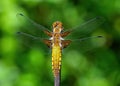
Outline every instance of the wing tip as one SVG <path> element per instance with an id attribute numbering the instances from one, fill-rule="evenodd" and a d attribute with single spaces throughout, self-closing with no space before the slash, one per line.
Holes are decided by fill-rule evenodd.
<path id="1" fill-rule="evenodd" d="M 20 34 L 22 32 L 17 32 L 15 33 Z"/>
<path id="2" fill-rule="evenodd" d="M 105 20 L 105 18 L 101 16 L 98 16 L 94 19 L 100 20 L 104 22 Z"/>
<path id="3" fill-rule="evenodd" d="M 104 38 L 103 37 L 102 35 L 100 35 L 96 37 L 100 38 Z"/>
<path id="4" fill-rule="evenodd" d="M 25 16 L 21 13 L 17 13 L 16 16 Z"/>

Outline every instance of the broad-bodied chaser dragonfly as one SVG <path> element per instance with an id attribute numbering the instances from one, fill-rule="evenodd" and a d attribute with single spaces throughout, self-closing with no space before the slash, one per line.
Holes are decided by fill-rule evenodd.
<path id="1" fill-rule="evenodd" d="M 38 30 L 35 32 L 32 31 L 31 27 L 29 27 L 27 31 L 29 32 L 27 33 L 23 31 L 17 32 L 18 35 L 24 38 L 27 37 L 28 37 L 35 40 L 44 42 L 50 49 L 51 47 L 52 55 L 52 68 L 54 76 L 55 77 L 59 76 L 61 68 L 61 58 L 62 50 L 68 46 L 73 42 L 77 42 L 77 43 L 81 44 L 81 41 L 83 41 L 87 39 L 94 38 L 100 38 L 103 36 L 96 36 L 90 37 L 87 35 L 94 31 L 98 26 L 104 22 L 104 18 L 100 17 L 98 17 L 91 19 L 88 21 L 72 29 L 66 30 L 65 31 L 62 23 L 63 22 L 57 21 L 52 24 L 52 31 L 51 31 L 43 26 L 39 24 L 36 23 L 29 18 L 20 13 L 21 14 L 17 14 L 17 15 L 19 18 L 27 21 L 31 24 L 37 27 L 33 28 L 34 29 Z M 42 36 L 40 32 L 45 33 L 48 37 L 49 35 L 49 39 L 47 39 Z M 41 35 L 37 37 L 32 35 L 31 34 L 31 33 L 33 34 L 34 33 L 39 34 Z M 68 36 L 69 36 L 70 36 L 70 39 L 63 39 Z M 30 42 L 32 42 L 31 40 Z"/>

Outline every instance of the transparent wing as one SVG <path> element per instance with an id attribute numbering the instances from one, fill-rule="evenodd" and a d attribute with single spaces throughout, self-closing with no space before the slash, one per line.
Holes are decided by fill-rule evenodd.
<path id="1" fill-rule="evenodd" d="M 98 41 L 102 41 L 104 37 L 100 36 L 92 36 L 91 38 L 91 34 L 106 20 L 102 17 L 97 17 L 95 18 L 94 18 L 76 27 L 72 29 L 64 31 L 63 34 L 65 33 L 65 35 L 68 34 L 65 38 L 67 40 L 71 40 L 71 42 L 69 46 L 68 46 L 66 50 L 73 50 L 71 49 L 77 50 L 81 52 L 91 51 L 93 49 L 97 48 L 98 46 L 93 45 L 96 43 L 100 44 L 99 43 Z"/>
<path id="2" fill-rule="evenodd" d="M 92 19 L 91 19 L 88 21 L 80 25 L 79 25 L 76 27 L 72 29 L 65 31 L 66 32 L 70 32 L 70 34 L 68 35 L 69 36 L 65 38 L 78 39 L 79 39 L 83 37 L 87 37 L 99 27 L 97 26 L 99 26 L 106 20 L 102 17 L 97 17 Z"/>
<path id="3" fill-rule="evenodd" d="M 104 39 L 104 37 L 102 36 L 94 36 L 90 37 L 87 37 L 79 39 L 71 40 L 69 41 L 71 41 L 70 45 L 64 50 L 75 50 L 81 53 L 84 53 L 89 52 L 95 49 L 95 48 L 99 48 L 100 47 L 102 42 Z"/>
<path id="4" fill-rule="evenodd" d="M 39 24 L 38 24 L 31 19 L 20 13 L 19 13 L 15 16 L 17 16 L 17 18 L 21 25 L 19 29 L 19 31 L 26 32 L 24 33 L 29 33 L 29 34 L 39 37 L 37 36 L 42 37 L 47 37 L 45 33 L 48 33 L 46 32 L 51 33 L 51 31 L 45 27 Z"/>
<path id="5" fill-rule="evenodd" d="M 51 33 L 48 29 L 41 25 L 34 22 L 34 21 L 27 17 L 22 14 L 17 14 L 17 18 L 19 22 L 20 20 L 20 25 L 22 25 L 18 28 L 18 32 L 16 33 L 17 37 L 17 40 L 21 42 L 20 43 L 26 46 L 31 48 L 35 47 L 38 48 L 45 49 L 48 47 L 44 44 L 43 40 L 48 38 L 47 34 L 50 35 L 48 34 L 52 34 Z"/>
<path id="6" fill-rule="evenodd" d="M 41 39 L 43 38 L 33 36 L 33 35 L 22 32 L 18 32 L 16 33 L 17 39 L 19 42 L 20 43 L 19 46 L 23 46 L 22 45 L 25 47 L 30 48 L 32 49 L 33 48 L 38 48 L 46 51 L 47 50 L 47 46 L 45 45 L 43 41 L 45 39 Z"/>

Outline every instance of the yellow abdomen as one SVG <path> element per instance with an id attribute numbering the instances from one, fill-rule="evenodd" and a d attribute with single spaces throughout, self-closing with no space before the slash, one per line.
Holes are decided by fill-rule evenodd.
<path id="1" fill-rule="evenodd" d="M 61 47 L 59 46 L 55 46 L 55 44 L 52 48 L 52 69 L 55 77 L 58 76 L 59 72 L 60 74 L 61 62 Z"/>

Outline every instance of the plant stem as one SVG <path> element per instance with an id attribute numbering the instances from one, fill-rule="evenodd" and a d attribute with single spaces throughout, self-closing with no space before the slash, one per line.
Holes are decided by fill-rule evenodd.
<path id="1" fill-rule="evenodd" d="M 54 79 L 54 86 L 60 86 L 61 75 L 61 71 L 58 75 L 59 76 L 55 76 Z"/>

